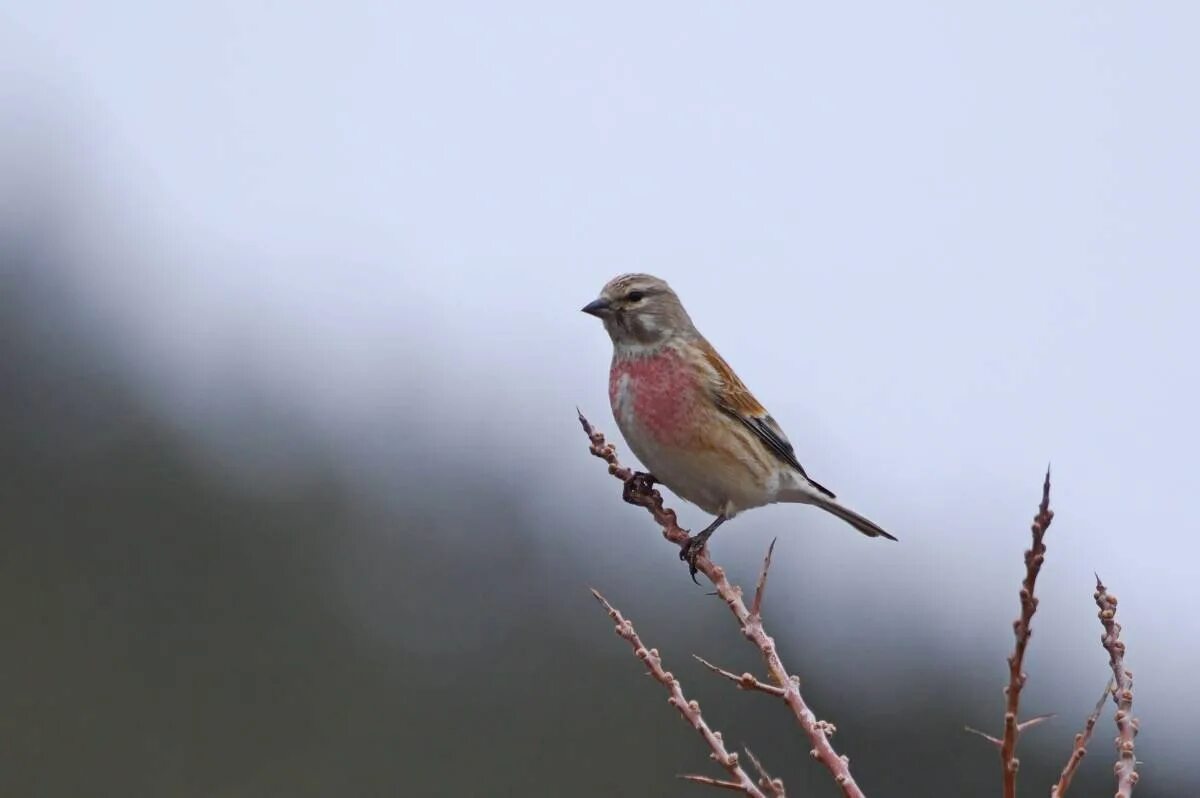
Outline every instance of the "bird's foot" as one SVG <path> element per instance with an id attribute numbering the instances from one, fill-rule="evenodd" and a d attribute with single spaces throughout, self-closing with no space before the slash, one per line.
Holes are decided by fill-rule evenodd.
<path id="1" fill-rule="evenodd" d="M 680 548 L 680 559 L 688 563 L 691 579 L 699 585 L 696 575 L 698 571 L 696 561 L 703 554 L 708 540 L 712 535 L 728 518 L 724 515 L 718 515 L 707 527 L 695 535 L 691 536 Z"/>
<path id="2" fill-rule="evenodd" d="M 637 498 L 640 496 L 648 496 L 657 480 L 651 473 L 636 471 L 624 484 L 623 498 L 626 502 L 638 504 Z"/>
<path id="3" fill-rule="evenodd" d="M 696 575 L 699 572 L 696 564 L 697 559 L 702 555 L 706 546 L 708 535 L 701 533 L 696 535 L 690 536 L 680 549 L 679 558 L 683 561 L 687 562 L 689 567 L 689 574 L 695 584 L 699 584 Z"/>

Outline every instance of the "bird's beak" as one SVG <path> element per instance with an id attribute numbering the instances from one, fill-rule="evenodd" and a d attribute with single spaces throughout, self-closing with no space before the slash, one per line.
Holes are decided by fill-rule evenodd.
<path id="1" fill-rule="evenodd" d="M 610 310 L 610 304 L 608 300 L 601 298 L 593 301 L 583 307 L 582 312 L 595 316 L 602 319 Z"/>

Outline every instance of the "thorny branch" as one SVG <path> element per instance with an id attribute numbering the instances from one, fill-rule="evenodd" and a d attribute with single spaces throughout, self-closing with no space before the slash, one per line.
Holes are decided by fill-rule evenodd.
<path id="1" fill-rule="evenodd" d="M 592 588 L 592 594 L 603 606 L 616 625 L 615 632 L 630 644 L 636 656 L 646 664 L 652 677 L 665 686 L 670 694 L 669 702 L 706 742 L 711 750 L 711 757 L 729 773 L 731 781 L 719 780 L 704 776 L 686 775 L 680 777 L 690 781 L 738 791 L 754 798 L 767 798 L 740 765 L 738 755 L 727 751 L 720 733 L 711 729 L 702 716 L 698 702 L 686 698 L 676 677 L 664 669 L 657 649 L 650 649 L 645 646 L 632 624 L 597 591 Z"/>
<path id="2" fill-rule="evenodd" d="M 1098 616 L 1104 629 L 1101 639 L 1102 644 L 1109 654 L 1114 683 L 1112 691 L 1113 699 L 1117 706 L 1115 717 L 1118 735 L 1115 741 L 1118 753 L 1118 760 L 1114 768 L 1117 781 L 1117 798 L 1131 798 L 1134 786 L 1138 780 L 1136 769 L 1135 746 L 1134 740 L 1139 730 L 1138 720 L 1132 716 L 1133 686 L 1133 673 L 1124 667 L 1123 659 L 1125 644 L 1120 640 L 1121 626 L 1115 618 L 1118 601 L 1116 596 L 1109 594 L 1097 574 L 1094 598 L 1099 609 Z"/>
<path id="3" fill-rule="evenodd" d="M 1068 789 L 1078 767 L 1087 752 L 1086 748 L 1104 704 L 1112 688 L 1113 683 L 1111 678 L 1104 690 L 1093 711 L 1086 719 L 1083 730 L 1075 735 L 1072 753 L 1063 769 L 1057 782 L 1051 791 L 1051 798 L 1062 798 Z"/>
<path id="4" fill-rule="evenodd" d="M 1013 653 L 1008 657 L 1009 683 L 1004 689 L 1006 700 L 1003 737 L 999 739 L 968 727 L 968 731 L 975 733 L 998 745 L 1003 767 L 1003 798 L 1016 798 L 1016 780 L 1019 762 L 1015 754 L 1017 742 L 1022 732 L 1048 719 L 1051 715 L 1041 715 L 1022 722 L 1018 721 L 1020 693 L 1028 677 L 1023 670 L 1024 657 L 1031 633 L 1031 622 L 1039 602 L 1034 593 L 1036 580 L 1044 561 L 1046 549 L 1043 538 L 1055 515 L 1049 506 L 1050 488 L 1050 472 L 1048 468 L 1043 482 L 1041 503 L 1031 525 L 1032 545 L 1025 553 L 1026 574 L 1019 594 L 1021 607 L 1019 617 L 1013 624 L 1015 644 Z"/>
<path id="5" fill-rule="evenodd" d="M 848 758 L 839 755 L 830 742 L 831 724 L 818 720 L 801 695 L 798 679 L 788 673 L 779 655 L 773 638 L 765 632 L 761 615 L 761 602 L 770 561 L 770 551 L 765 561 L 752 610 L 747 608 L 742 598 L 742 590 L 729 582 L 723 569 L 713 563 L 705 549 L 695 560 L 696 569 L 707 577 L 737 620 L 744 636 L 759 649 L 772 680 L 781 692 L 781 697 L 794 715 L 811 743 L 810 755 L 831 773 L 846 798 L 866 798 L 850 773 Z M 614 448 L 579 412 L 579 420 L 590 441 L 590 453 L 608 462 L 609 473 L 624 482 L 623 496 L 626 502 L 645 508 L 661 527 L 663 537 L 682 548 L 690 538 L 688 532 L 679 527 L 674 511 L 664 507 L 661 494 L 653 489 L 651 477 L 620 465 Z"/>

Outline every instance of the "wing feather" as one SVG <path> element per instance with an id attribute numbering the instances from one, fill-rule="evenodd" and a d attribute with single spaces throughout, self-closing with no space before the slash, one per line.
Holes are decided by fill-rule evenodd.
<path id="1" fill-rule="evenodd" d="M 728 364 L 709 343 L 701 338 L 701 348 L 706 364 L 711 368 L 713 375 L 713 398 L 719 409 L 738 421 L 758 437 L 776 457 L 796 470 L 817 489 L 834 499 L 833 493 L 809 477 L 795 455 L 794 448 L 778 424 L 753 395 Z"/>

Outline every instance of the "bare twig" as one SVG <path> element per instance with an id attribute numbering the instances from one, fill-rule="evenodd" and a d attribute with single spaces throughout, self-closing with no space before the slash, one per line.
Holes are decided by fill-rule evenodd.
<path id="1" fill-rule="evenodd" d="M 1104 690 L 1093 711 L 1086 720 L 1083 730 L 1075 735 L 1072 753 L 1063 769 L 1057 782 L 1051 791 L 1051 798 L 1062 798 L 1068 789 L 1078 767 L 1087 752 L 1086 748 L 1104 704 L 1112 688 L 1113 683 L 1110 679 Z"/>
<path id="2" fill-rule="evenodd" d="M 1032 545 L 1025 553 L 1026 574 L 1019 594 L 1021 607 L 1019 617 L 1013 624 L 1015 644 L 1013 653 L 1008 657 L 1009 681 L 1004 690 L 1006 701 L 1003 737 L 999 739 L 969 727 L 968 731 L 979 735 L 998 746 L 1003 768 L 1003 798 L 1016 798 L 1016 779 L 1019 763 L 1015 753 L 1017 742 L 1022 732 L 1052 717 L 1051 715 L 1040 715 L 1023 722 L 1018 721 L 1020 693 L 1028 677 L 1023 670 L 1024 657 L 1031 633 L 1031 622 L 1039 602 L 1034 593 L 1036 580 L 1044 561 L 1046 549 L 1043 539 L 1054 515 L 1049 506 L 1050 488 L 1050 472 L 1048 468 L 1044 479 L 1041 502 L 1031 525 Z"/>
<path id="3" fill-rule="evenodd" d="M 759 691 L 778 697 L 784 697 L 784 690 L 780 688 L 761 681 L 748 672 L 738 675 L 717 666 L 697 655 L 693 655 L 695 659 L 714 672 L 735 683 L 740 689 Z"/>
<path id="4" fill-rule="evenodd" d="M 695 560 L 696 569 L 708 578 L 737 620 L 744 636 L 758 648 L 771 678 L 782 691 L 782 697 L 811 743 L 810 755 L 830 771 L 846 798 L 865 798 L 851 774 L 847 758 L 838 754 L 829 739 L 831 725 L 818 720 L 801 696 L 798 679 L 789 674 L 781 660 L 772 637 L 765 632 L 761 617 L 761 594 L 765 588 L 766 574 L 770 564 L 770 551 L 764 563 L 754 612 L 747 608 L 742 598 L 742 590 L 729 582 L 723 569 L 713 563 L 705 548 Z M 613 446 L 606 442 L 603 434 L 593 428 L 581 412 L 578 418 L 590 441 L 590 452 L 608 463 L 610 473 L 624 483 L 624 500 L 647 509 L 661 527 L 664 538 L 681 547 L 689 540 L 688 532 L 679 527 L 674 511 L 664 507 L 661 494 L 652 488 L 647 477 L 620 465 Z"/>
<path id="5" fill-rule="evenodd" d="M 1018 732 L 1022 732 L 1055 717 L 1054 713 L 1049 713 L 1032 717 L 1022 722 L 1017 725 Z M 964 726 L 964 730 L 980 737 L 997 746 L 1003 748 L 1004 741 L 987 733 L 973 727 L 968 726 Z"/>
<path id="6" fill-rule="evenodd" d="M 969 726 L 964 726 L 964 730 L 967 732 L 978 736 L 999 748 L 1003 745 L 1003 741 L 979 729 Z"/>
<path id="7" fill-rule="evenodd" d="M 740 792 L 744 792 L 745 789 L 741 783 L 725 780 L 717 779 L 712 777 L 694 774 L 679 774 L 678 778 L 686 781 L 712 787 Z"/>
<path id="8" fill-rule="evenodd" d="M 750 611 L 752 615 L 757 618 L 761 618 L 761 608 L 766 586 L 768 573 L 771 563 L 774 548 L 778 538 L 774 538 L 771 543 L 766 554 L 758 582 L 757 583 L 755 594 Z"/>
<path id="9" fill-rule="evenodd" d="M 763 788 L 766 793 L 774 798 L 786 798 L 785 790 L 782 780 L 776 778 L 772 778 L 762 765 L 759 760 L 747 746 L 743 749 L 760 776 L 758 782 L 759 786 Z"/>
<path id="10" fill-rule="evenodd" d="M 1115 740 L 1119 758 L 1114 768 L 1117 781 L 1117 798 L 1130 798 L 1138 777 L 1136 770 L 1135 745 L 1134 741 L 1139 729 L 1139 723 L 1132 715 L 1133 687 L 1133 673 L 1124 667 L 1123 659 L 1125 644 L 1120 640 L 1121 626 L 1116 620 L 1117 597 L 1108 593 L 1097 575 L 1094 598 L 1099 609 L 1098 616 L 1104 629 L 1101 642 L 1109 654 L 1114 683 L 1112 692 L 1117 708 L 1114 718 L 1119 734 Z"/>
<path id="11" fill-rule="evenodd" d="M 669 702 L 706 742 L 711 750 L 711 757 L 729 773 L 733 781 L 722 781 L 702 776 L 685 775 L 680 777 L 690 781 L 737 790 L 754 798 L 767 798 L 741 766 L 737 754 L 726 751 L 721 734 L 711 729 L 702 716 L 698 702 L 688 700 L 683 693 L 679 682 L 672 673 L 664 670 L 658 650 L 645 647 L 630 621 L 626 620 L 598 591 L 592 588 L 592 594 L 603 606 L 616 624 L 616 633 L 628 642 L 634 650 L 635 655 L 645 663 L 652 677 L 665 686 L 670 694 Z"/>
<path id="12" fill-rule="evenodd" d="M 1055 717 L 1055 713 L 1045 713 L 1047 714 L 1038 715 L 1028 719 L 1018 724 L 1018 732 L 1023 733 L 1029 729 Z"/>

